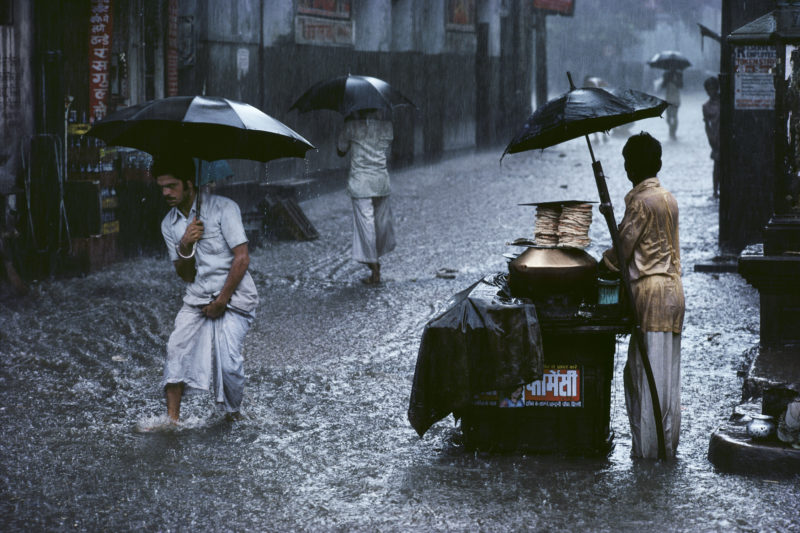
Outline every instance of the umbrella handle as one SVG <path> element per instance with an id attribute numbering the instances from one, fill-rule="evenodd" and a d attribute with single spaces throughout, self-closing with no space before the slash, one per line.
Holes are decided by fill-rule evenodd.
<path id="1" fill-rule="evenodd" d="M 592 166 L 601 202 L 599 209 L 604 216 L 612 238 L 612 242 L 618 262 L 626 298 L 628 302 L 630 313 L 633 319 L 633 327 L 632 334 L 638 347 L 649 387 L 657 434 L 659 459 L 666 459 L 665 439 L 662 416 L 658 394 L 650 362 L 646 339 L 636 308 L 632 290 L 630 275 L 622 250 L 618 228 L 614 217 L 614 213 L 600 161 L 594 161 Z"/>

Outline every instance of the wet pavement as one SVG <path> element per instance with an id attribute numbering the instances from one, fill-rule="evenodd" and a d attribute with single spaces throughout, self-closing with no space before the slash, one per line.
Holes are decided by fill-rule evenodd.
<path id="1" fill-rule="evenodd" d="M 684 97 L 677 142 L 667 140 L 667 124 L 659 118 L 636 123 L 630 131 L 648 130 L 664 142 L 663 184 L 675 194 L 681 210 L 681 239 L 687 307 L 683 345 L 681 442 L 674 462 L 632 461 L 621 379 L 628 338 L 618 339 L 611 413 L 616 447 L 606 459 L 467 453 L 452 417 L 438 423 L 420 440 L 405 418 L 422 328 L 451 296 L 486 274 L 506 270 L 507 241 L 532 235 L 534 211 L 517 203 L 597 197 L 585 141 L 577 140 L 551 149 L 508 156 L 499 164 L 500 149 L 451 157 L 437 164 L 393 171 L 393 204 L 399 248 L 385 260 L 383 285 L 369 288 L 358 281 L 367 271 L 350 261 L 351 207 L 343 191 L 302 202 L 302 207 L 321 235 L 317 241 L 272 243 L 252 251 L 251 270 L 263 300 L 246 342 L 245 421 L 229 424 L 204 395 L 187 400 L 184 424 L 177 430 L 143 431 L 158 424 L 164 408 L 158 385 L 166 341 L 180 303 L 182 287 L 165 257 L 121 262 L 88 277 L 35 283 L 26 299 L 0 302 L 0 418 L 5 436 L 0 442 L 0 522 L 4 530 L 354 530 L 358 531 L 453 530 L 723 531 L 788 531 L 800 529 L 800 485 L 797 480 L 718 473 L 707 459 L 709 437 L 740 401 L 742 381 L 737 372 L 747 366 L 758 341 L 758 293 L 735 273 L 695 273 L 693 266 L 717 256 L 717 205 L 711 197 L 711 166 L 700 113 L 701 95 Z M 620 154 L 625 135 L 613 135 L 592 145 L 604 167 L 618 220 L 628 188 Z M 611 243 L 605 223 L 595 210 L 589 252 L 596 257 Z M 441 267 L 457 270 L 454 280 L 435 276 Z"/>

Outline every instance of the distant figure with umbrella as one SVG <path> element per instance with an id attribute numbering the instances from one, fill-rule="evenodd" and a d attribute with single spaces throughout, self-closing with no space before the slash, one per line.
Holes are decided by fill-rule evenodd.
<path id="1" fill-rule="evenodd" d="M 683 70 L 691 66 L 691 62 L 681 53 L 677 51 L 670 50 L 659 52 L 648 61 L 648 65 L 653 68 L 661 69 L 665 71 L 661 79 L 661 86 L 665 93 L 665 99 L 670 105 L 666 112 L 666 118 L 669 128 L 669 134 L 671 139 L 676 139 L 676 134 L 678 126 L 678 109 L 680 105 L 680 91 L 683 87 Z"/>
<path id="2" fill-rule="evenodd" d="M 713 197 L 717 198 L 719 194 L 720 173 L 721 173 L 719 158 L 720 160 L 720 106 L 719 83 L 717 77 L 709 77 L 704 82 L 704 86 L 709 98 L 702 106 L 703 118 L 707 137 L 711 150 L 710 156 L 713 161 L 713 173 L 712 177 L 713 191 Z"/>
<path id="3" fill-rule="evenodd" d="M 394 137 L 391 115 L 392 107 L 414 104 L 384 81 L 374 77 L 347 75 L 318 83 L 307 90 L 291 107 L 303 112 L 315 109 L 330 109 L 345 115 L 344 126 L 337 140 L 337 154 L 343 157 L 349 153 L 350 158 L 347 191 L 352 201 L 354 230 L 353 234 L 352 255 L 354 260 L 366 265 L 370 270 L 370 275 L 362 279 L 364 284 L 375 285 L 381 283 L 381 270 L 380 257 L 394 250 L 396 246 L 392 214 L 389 201 L 390 193 L 390 182 L 387 166 L 387 155 Z"/>
<path id="4" fill-rule="evenodd" d="M 390 183 L 386 160 L 393 138 L 392 122 L 384 119 L 379 111 L 358 111 L 345 118 L 345 124 L 337 140 L 337 154 L 343 157 L 350 151 L 350 168 L 348 178 L 347 191 L 352 200 L 354 232 L 352 244 L 352 256 L 355 261 L 365 264 L 370 270 L 370 275 L 362 280 L 365 284 L 374 285 L 381 283 L 381 272 L 380 257 L 394 250 L 396 246 L 392 214 L 389 201 L 390 191 Z"/>
<path id="5" fill-rule="evenodd" d="M 227 164 L 203 163 L 207 170 L 199 173 L 192 158 L 210 162 L 226 159 L 250 159 L 264 162 L 281 157 L 302 157 L 314 146 L 285 125 L 248 104 L 217 97 L 181 96 L 155 100 L 121 110 L 96 123 L 88 133 L 108 143 L 133 147 L 154 155 L 151 171 L 170 209 L 160 225 L 169 256 L 179 277 L 186 283 L 182 304 L 168 342 L 162 382 L 170 424 L 179 422 L 183 394 L 189 391 L 210 390 L 230 421 L 239 419 L 245 381 L 241 349 L 259 300 L 254 282 L 248 271 L 249 261 L 248 241 L 238 205 L 229 198 L 200 192 L 200 178 L 223 179 L 231 173 Z"/>
<path id="6" fill-rule="evenodd" d="M 683 86 L 683 79 L 682 72 L 678 70 L 669 70 L 664 72 L 661 83 L 665 95 L 664 99 L 670 104 L 666 111 L 666 119 L 669 129 L 669 135 L 672 140 L 678 138 L 676 134 L 678 126 L 678 110 L 681 103 L 680 94 L 680 90 Z"/>
<path id="7" fill-rule="evenodd" d="M 649 359 L 660 403 L 667 458 L 674 456 L 678 444 L 681 418 L 680 405 L 680 379 L 681 335 L 685 304 L 682 283 L 679 244 L 678 205 L 672 194 L 662 187 L 657 177 L 661 164 L 661 143 L 647 133 L 643 132 L 629 138 L 622 151 L 627 175 L 633 186 L 625 198 L 626 210 L 618 229 L 622 255 L 627 266 L 632 284 L 635 307 L 646 337 Z M 651 415 L 652 409 L 651 397 L 636 337 L 632 335 L 624 375 L 625 398 L 631 428 L 633 457 L 658 457 L 658 430 Z M 604 253 L 601 268 L 616 272 L 621 271 L 615 249 L 611 248 Z"/>

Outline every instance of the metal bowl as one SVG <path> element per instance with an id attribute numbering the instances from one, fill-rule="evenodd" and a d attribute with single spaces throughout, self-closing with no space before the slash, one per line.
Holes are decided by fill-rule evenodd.
<path id="1" fill-rule="evenodd" d="M 770 420 L 762 418 L 754 418 L 747 426 L 747 432 L 750 437 L 756 439 L 765 439 L 775 432 L 775 424 Z"/>
<path id="2" fill-rule="evenodd" d="M 554 248 L 530 247 L 509 263 L 509 285 L 512 295 L 520 297 L 538 297 L 561 293 L 592 290 L 595 282 L 598 262 L 588 253 L 581 248 Z"/>

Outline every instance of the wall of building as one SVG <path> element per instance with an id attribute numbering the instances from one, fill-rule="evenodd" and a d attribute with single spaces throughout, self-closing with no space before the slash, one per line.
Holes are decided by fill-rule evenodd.
<path id="1" fill-rule="evenodd" d="M 196 64 L 181 70 L 181 92 L 225 96 L 251 103 L 298 131 L 319 149 L 308 154 L 305 161 L 276 161 L 267 167 L 273 178 L 346 168 L 347 160 L 336 156 L 334 145 L 343 118 L 332 112 L 318 111 L 302 114 L 288 108 L 312 83 L 349 73 L 374 76 L 384 79 L 416 103 L 419 109 L 395 108 L 395 138 L 391 160 L 393 165 L 405 165 L 419 159 L 435 158 L 447 151 L 494 143 L 504 136 L 497 132 L 524 120 L 508 106 L 514 99 L 525 100 L 519 80 L 530 70 L 530 58 L 522 58 L 526 52 L 523 32 L 524 18 L 513 21 L 500 0 L 478 0 L 475 31 L 461 31 L 446 26 L 446 0 L 355 0 L 351 2 L 351 41 L 316 43 L 306 35 L 301 22 L 315 17 L 298 13 L 296 0 L 209 0 L 205 2 L 181 1 L 181 15 L 194 19 L 198 54 Z M 486 42 L 478 58 L 478 35 L 483 30 Z M 239 173 L 253 176 L 260 170 L 239 166 Z M 509 36 L 504 44 L 501 38 L 501 25 L 507 26 Z M 522 50 L 507 50 L 505 61 L 501 53 L 504 47 L 521 46 Z M 322 19 L 324 24 L 343 24 L 335 19 Z M 504 75 L 515 78 L 510 84 L 499 78 Z"/>
<path id="2" fill-rule="evenodd" d="M 0 24 L 0 193 L 8 191 L 15 185 L 20 165 L 20 147 L 24 140 L 33 134 L 34 124 L 33 78 L 31 69 L 33 49 L 32 12 L 32 4 L 25 0 L 13 0 L 11 4 L 10 20 L 3 21 L 11 24 Z"/>

